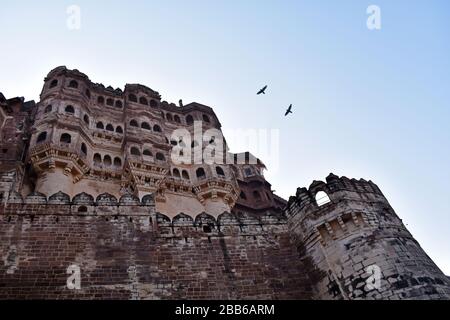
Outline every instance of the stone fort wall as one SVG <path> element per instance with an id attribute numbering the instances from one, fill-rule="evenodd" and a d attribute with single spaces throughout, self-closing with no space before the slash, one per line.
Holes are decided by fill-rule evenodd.
<path id="1" fill-rule="evenodd" d="M 153 196 L 145 196 L 142 201 L 131 195 L 123 196 L 119 201 L 109 194 L 103 194 L 95 199 L 87 194 L 80 194 L 71 199 L 61 192 L 47 199 L 43 195 L 34 193 L 22 200 L 18 193 L 11 195 L 8 202 L 3 203 L 0 208 L 0 299 L 219 299 L 309 299 L 313 295 L 308 274 L 309 262 L 300 258 L 298 248 L 291 242 L 285 217 L 271 214 L 259 215 L 222 213 L 217 219 L 205 213 L 192 217 L 181 213 L 172 219 L 155 211 Z M 69 290 L 66 285 L 68 276 L 67 268 L 74 264 L 81 268 L 81 290 Z"/>

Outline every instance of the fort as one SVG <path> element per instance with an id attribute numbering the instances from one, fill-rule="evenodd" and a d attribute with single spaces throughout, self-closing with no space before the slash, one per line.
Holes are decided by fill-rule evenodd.
<path id="1" fill-rule="evenodd" d="M 7 99 L 0 93 L 0 299 L 418 299 L 450 299 L 450 281 L 427 255 L 406 228 L 376 184 L 371 181 L 351 179 L 330 174 L 325 181 L 315 181 L 307 188 L 301 188 L 287 201 L 273 193 L 270 183 L 264 178 L 265 163 L 249 153 L 233 154 L 224 142 L 223 156 L 237 161 L 209 163 L 194 160 L 198 151 L 216 145 L 214 139 L 193 140 L 189 147 L 172 132 L 182 129 L 194 136 L 194 124 L 201 121 L 203 130 L 221 131 L 221 125 L 212 108 L 196 102 L 177 106 L 162 100 L 158 92 L 140 84 L 127 84 L 123 90 L 96 84 L 78 70 L 57 67 L 46 76 L 38 104 L 19 97 Z M 81 288 L 73 289 L 67 287 L 67 267 L 80 266 Z M 190 161 L 173 162 L 173 152 L 187 147 L 193 150 Z M 371 278 L 379 276 L 374 286 Z M 378 275 L 368 270 L 380 270 Z"/>

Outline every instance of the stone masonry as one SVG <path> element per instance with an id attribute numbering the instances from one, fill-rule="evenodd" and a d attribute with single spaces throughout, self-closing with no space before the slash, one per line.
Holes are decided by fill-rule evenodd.
<path id="1" fill-rule="evenodd" d="M 308 189 L 300 188 L 288 202 L 274 194 L 263 174 L 265 167 L 262 161 L 247 152 L 236 154 L 230 152 L 226 142 L 221 143 L 221 125 L 212 108 L 198 103 L 175 105 L 162 100 L 158 92 L 138 84 L 127 84 L 124 90 L 93 83 L 84 73 L 58 66 L 47 75 L 38 104 L 21 98 L 6 99 L 0 92 L 0 299 L 339 299 L 450 299 L 450 281 L 427 255 L 406 228 L 378 187 L 373 182 L 329 175 L 325 182 L 314 181 Z M 204 161 L 205 151 L 212 153 L 215 162 Z M 74 274 L 78 276 L 79 286 L 71 287 Z"/>

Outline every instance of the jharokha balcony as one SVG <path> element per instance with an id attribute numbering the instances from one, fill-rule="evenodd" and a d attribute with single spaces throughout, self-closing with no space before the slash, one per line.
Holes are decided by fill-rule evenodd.
<path id="1" fill-rule="evenodd" d="M 233 179 L 228 179 L 224 177 L 208 177 L 198 177 L 198 182 L 193 185 L 193 190 L 201 202 L 208 198 L 213 198 L 221 197 L 225 199 L 229 204 L 233 204 L 237 201 L 239 193 L 239 188 L 237 182 Z"/>
<path id="2" fill-rule="evenodd" d="M 56 143 L 44 142 L 38 144 L 31 148 L 29 155 L 29 159 L 33 164 L 34 168 L 38 171 L 55 168 L 57 165 L 64 166 L 67 174 L 71 173 L 75 176 L 83 175 L 89 171 L 89 164 L 87 160 L 86 154 L 69 142 L 62 142 Z"/>

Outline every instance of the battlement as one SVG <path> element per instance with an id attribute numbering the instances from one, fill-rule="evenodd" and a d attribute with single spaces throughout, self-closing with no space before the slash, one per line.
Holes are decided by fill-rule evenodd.
<path id="1" fill-rule="evenodd" d="M 109 193 L 104 193 L 96 197 L 83 192 L 70 199 L 69 195 L 59 192 L 49 197 L 37 192 L 31 193 L 23 199 L 19 193 L 13 191 L 0 208 L 0 215 L 12 216 L 17 215 L 24 216 L 33 215 L 50 215 L 61 216 L 65 215 L 82 216 L 101 216 L 105 218 L 110 217 L 114 219 L 125 216 L 143 216 L 148 218 L 157 225 L 162 235 L 179 234 L 182 229 L 184 234 L 188 230 L 202 231 L 210 235 L 218 235 L 224 232 L 231 234 L 240 232 L 258 234 L 264 231 L 266 226 L 278 226 L 284 230 L 287 222 L 286 217 L 278 213 L 266 212 L 262 214 L 254 214 L 243 212 L 236 214 L 225 211 L 216 218 L 204 212 L 195 216 L 191 216 L 184 213 L 180 213 L 172 218 L 155 211 L 155 202 L 153 194 L 145 195 L 142 199 L 127 193 L 118 199 Z"/>
<path id="2" fill-rule="evenodd" d="M 74 205 L 97 206 L 154 206 L 155 203 L 153 194 L 146 195 L 140 200 L 135 195 L 127 194 L 121 196 L 119 200 L 114 196 L 108 193 L 104 193 L 99 195 L 95 198 L 91 195 L 83 192 L 75 195 L 71 201 L 70 196 L 60 191 L 47 198 L 44 194 L 37 192 L 32 192 L 24 198 L 17 191 L 11 191 L 7 197 L 3 196 L 4 201 L 4 205 L 14 204 L 33 205 L 31 204 L 46 205 Z"/>
<path id="3" fill-rule="evenodd" d="M 377 228 L 381 225 L 385 228 L 399 228 L 406 231 L 404 226 L 377 185 L 371 181 L 351 179 L 330 174 L 326 179 L 326 183 L 322 181 L 315 181 L 307 188 L 298 188 L 296 196 L 290 197 L 285 212 L 293 229 L 300 227 L 302 231 L 297 235 L 304 239 L 314 237 L 320 240 L 322 244 L 331 243 L 339 238 L 344 238 L 356 232 L 361 232 L 365 229 Z"/>
<path id="4" fill-rule="evenodd" d="M 340 177 L 330 173 L 325 182 L 321 181 L 313 181 L 308 189 L 304 187 L 302 188 L 298 188 L 295 196 L 290 197 L 286 208 L 287 212 L 300 211 L 313 211 L 318 210 L 330 204 L 336 203 L 342 200 L 361 200 L 369 202 L 383 202 L 388 204 L 388 202 L 379 188 L 374 182 L 361 179 L 350 179 L 344 176 Z M 294 206 L 297 210 L 293 210 Z"/>

